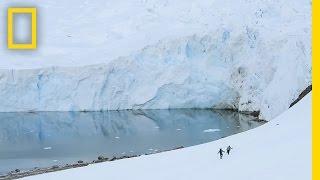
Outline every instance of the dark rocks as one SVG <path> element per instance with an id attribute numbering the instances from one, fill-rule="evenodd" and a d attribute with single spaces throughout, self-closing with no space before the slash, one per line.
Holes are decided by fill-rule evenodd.
<path id="1" fill-rule="evenodd" d="M 103 156 L 99 156 L 98 159 L 99 160 L 103 160 L 105 158 Z"/>
<path id="2" fill-rule="evenodd" d="M 290 108 L 298 102 L 305 96 L 310 92 L 312 91 L 312 85 L 310 85 L 302 92 L 301 93 L 298 98 L 291 103 L 289 107 Z"/>
<path id="3" fill-rule="evenodd" d="M 173 150 L 181 149 L 185 147 L 183 146 L 178 146 L 180 147 L 177 147 Z"/>
<path id="4" fill-rule="evenodd" d="M 259 117 L 260 113 L 260 111 L 254 111 L 250 113 L 250 115 L 255 117 Z"/>
<path id="5" fill-rule="evenodd" d="M 114 157 L 111 159 L 109 160 L 111 161 L 118 160 L 116 159 L 118 158 Z"/>
<path id="6" fill-rule="evenodd" d="M 108 158 L 105 157 L 101 155 L 97 158 L 99 159 L 97 160 L 92 161 L 92 163 L 96 163 L 108 161 Z"/>
<path id="7" fill-rule="evenodd" d="M 60 167 L 58 165 L 54 165 L 53 167 L 52 165 L 52 169 L 58 169 Z"/>
<path id="8" fill-rule="evenodd" d="M 268 121 L 261 119 L 256 118 L 256 119 L 251 120 L 257 122 L 262 123 L 267 123 Z"/>
<path id="9" fill-rule="evenodd" d="M 108 159 L 109 158 L 105 158 L 105 157 L 101 155 L 101 156 L 98 157 L 98 160 L 103 161 L 107 161 Z"/>
<path id="10" fill-rule="evenodd" d="M 81 160 L 77 161 L 77 163 L 82 164 L 83 162 L 84 161 Z"/>

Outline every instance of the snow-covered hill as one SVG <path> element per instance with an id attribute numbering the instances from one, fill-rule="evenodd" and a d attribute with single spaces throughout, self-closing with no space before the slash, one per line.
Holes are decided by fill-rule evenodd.
<path id="1" fill-rule="evenodd" d="M 242 0 L 236 1 L 226 0 L 187 1 L 183 0 L 171 1 L 141 0 L 130 1 L 74 0 L 66 1 L 62 0 L 50 1 L 31 0 L 27 2 L 11 1 L 0 1 L 1 8 L 17 5 L 37 6 L 39 10 L 39 49 L 32 52 L 6 50 L 5 41 L 1 42 L 0 51 L 0 111 L 57 111 L 123 109 L 202 108 L 234 108 L 243 111 L 260 111 L 260 118 L 269 120 L 285 110 L 311 82 L 310 1 L 304 0 L 265 1 L 261 0 Z M 5 29 L 0 28 L 1 39 L 5 39 Z"/>

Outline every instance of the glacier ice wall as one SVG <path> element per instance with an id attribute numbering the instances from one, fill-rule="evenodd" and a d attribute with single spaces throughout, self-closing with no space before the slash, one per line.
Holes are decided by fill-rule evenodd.
<path id="1" fill-rule="evenodd" d="M 222 31 L 202 36 L 193 36 L 171 41 L 162 41 L 155 45 L 146 47 L 137 53 L 126 57 L 121 57 L 107 64 L 78 67 L 56 67 L 36 69 L 16 70 L 0 70 L 0 111 L 83 111 L 133 109 L 203 108 L 230 108 L 242 111 L 261 111 L 260 118 L 269 119 L 289 107 L 290 103 L 310 84 L 310 56 L 303 43 L 294 39 L 279 39 L 266 43 L 257 34 L 252 38 L 254 31 L 245 29 L 243 33 L 232 35 L 226 31 Z M 231 36 L 226 39 L 226 33 Z"/>
<path id="2" fill-rule="evenodd" d="M 151 0 L 132 3 L 128 1 L 114 2 L 117 8 L 106 11 L 104 6 L 113 7 L 111 2 L 101 4 L 101 1 L 81 1 L 76 2 L 86 11 L 78 18 L 76 7 L 64 12 L 63 7 L 41 1 L 43 19 L 51 20 L 43 22 L 45 38 L 41 40 L 41 45 L 38 51 L 31 53 L 9 52 L 0 47 L 1 66 L 0 75 L 0 111 L 86 111 L 128 109 L 206 108 L 230 108 L 242 111 L 260 111 L 260 118 L 269 120 L 285 110 L 311 82 L 311 18 L 310 1 L 303 0 L 265 1 L 240 0 L 236 3 L 231 0 L 225 0 L 193 2 L 179 1 L 174 2 Z M 70 18 L 56 18 L 57 11 Z M 73 7 L 75 1 L 68 1 L 66 7 Z M 91 11 L 97 11 L 97 16 L 90 16 Z M 105 33 L 108 34 L 108 39 L 104 40 Z M 79 28 L 86 24 L 86 28 Z M 40 68 L 33 69 L 33 65 Z M 41 67 L 40 62 L 46 65 Z"/>

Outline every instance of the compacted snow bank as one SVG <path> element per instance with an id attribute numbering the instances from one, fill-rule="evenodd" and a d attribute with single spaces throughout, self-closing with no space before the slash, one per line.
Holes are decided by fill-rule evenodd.
<path id="1" fill-rule="evenodd" d="M 116 179 L 159 180 L 195 179 L 193 180 L 204 179 L 243 180 L 285 180 L 289 179 L 292 180 L 311 179 L 311 93 L 294 106 L 267 124 L 252 130 L 229 137 L 213 142 L 192 147 L 168 152 L 135 158 L 97 164 L 82 168 L 73 169 L 30 177 L 24 178 L 33 180 L 42 179 Z M 233 147 L 231 155 L 227 156 L 220 160 L 217 153 L 220 147 L 225 148 L 229 145 Z"/>

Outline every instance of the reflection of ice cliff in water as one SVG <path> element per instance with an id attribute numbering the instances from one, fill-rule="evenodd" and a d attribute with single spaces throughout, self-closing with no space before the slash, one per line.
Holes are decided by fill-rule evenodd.
<path id="1" fill-rule="evenodd" d="M 142 111 L 116 111 L 79 113 L 73 112 L 52 112 L 30 113 L 0 113 L 1 122 L 0 127 L 0 143 L 5 144 L 9 143 L 11 147 L 2 146 L 1 151 L 5 149 L 9 150 L 16 145 L 20 147 L 24 144 L 32 144 L 35 146 L 40 145 L 45 142 L 55 142 L 57 143 L 70 140 L 72 141 L 83 140 L 93 138 L 112 138 L 118 136 L 127 136 L 149 134 L 153 134 L 158 132 L 176 128 L 194 130 L 194 131 L 208 129 L 207 127 L 226 130 L 218 132 L 223 136 L 230 134 L 230 132 L 247 130 L 259 124 L 249 120 L 253 119 L 248 116 L 232 112 L 201 110 L 144 110 Z"/>
<path id="2" fill-rule="evenodd" d="M 232 111 L 218 110 L 210 111 L 212 110 L 191 110 L 182 109 L 178 110 L 170 110 L 164 111 L 158 114 L 159 110 L 149 110 L 145 111 L 145 110 L 139 111 L 145 116 L 151 119 L 155 122 L 161 127 L 170 126 L 172 123 L 183 124 L 186 126 L 190 126 L 192 123 L 192 126 L 197 126 L 197 123 L 202 121 L 205 122 L 209 119 L 213 120 L 213 125 L 214 123 L 213 129 L 218 129 L 225 128 L 232 132 L 237 131 L 241 132 L 250 129 L 259 125 L 260 124 L 252 120 L 256 119 L 254 117 Z M 219 131 L 226 134 L 230 134 L 230 132 L 226 131 Z"/>
<path id="3" fill-rule="evenodd" d="M 30 113 L 0 113 L 1 124 L 0 125 L 0 136 L 1 152 L 0 157 L 6 153 L 13 154 L 12 152 L 34 150 L 53 145 L 58 146 L 68 145 L 68 151 L 72 152 L 73 146 L 71 145 L 80 143 L 87 146 L 98 146 L 97 144 L 114 146 L 114 141 L 119 137 L 118 141 L 121 141 L 125 145 L 131 144 L 136 147 L 140 142 L 146 144 L 156 141 L 161 144 L 166 144 L 170 145 L 176 142 L 170 142 L 170 136 L 177 133 L 176 131 L 180 129 L 184 132 L 182 136 L 176 136 L 174 141 L 179 142 L 186 146 L 200 143 L 216 139 L 249 129 L 258 126 L 259 123 L 252 121 L 252 117 L 232 112 L 203 110 L 142 110 L 140 111 L 118 111 L 96 112 L 52 112 Z M 194 134 L 210 128 L 215 129 L 220 129 L 222 130 L 211 134 L 210 140 L 204 135 L 196 135 Z"/>

